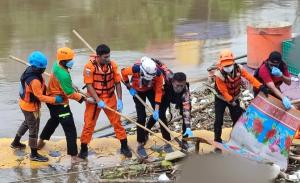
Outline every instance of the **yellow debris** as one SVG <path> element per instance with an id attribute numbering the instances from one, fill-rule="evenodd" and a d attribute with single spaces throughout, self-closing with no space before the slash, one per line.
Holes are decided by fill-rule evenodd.
<path id="1" fill-rule="evenodd" d="M 49 162 L 44 163 L 38 162 L 33 162 L 29 160 L 30 147 L 29 149 L 28 145 L 24 151 L 16 150 L 10 148 L 10 144 L 13 139 L 9 138 L 1 138 L 0 141 L 0 169 L 4 169 L 16 167 L 25 168 L 30 168 L 32 169 L 44 167 L 53 164 L 61 164 L 63 165 L 70 164 L 70 158 L 67 154 L 66 149 L 66 144 L 65 139 L 54 141 L 46 141 L 45 147 L 38 152 L 49 157 Z M 125 158 L 119 154 L 120 143 L 118 139 L 112 138 L 95 138 L 89 145 L 89 149 L 95 153 L 88 158 L 90 162 L 102 164 L 104 166 L 114 166 L 119 163 Z M 198 130 L 193 132 L 194 136 L 203 137 L 207 139 L 213 140 L 213 132 L 204 130 Z M 152 135 L 146 146 L 146 149 L 150 148 L 153 144 L 162 145 L 164 144 L 159 139 Z M 128 138 L 129 145 L 132 150 L 136 151 L 137 146 L 136 139 L 136 135 L 129 135 Z M 213 150 L 212 146 L 205 144 L 200 144 L 200 153 L 207 153 Z M 231 127 L 227 129 L 223 129 L 223 139 L 227 140 L 231 131 Z M 61 155 L 60 157 L 51 157 L 48 155 L 49 151 L 60 151 Z M 148 154 L 152 153 L 151 156 L 156 157 L 160 155 L 157 153 L 153 153 L 150 149 Z M 80 141 L 78 138 L 78 147 L 80 147 Z M 27 141 L 21 141 L 27 144 Z M 177 144 L 174 141 L 173 144 Z M 160 134 L 157 135 L 161 136 Z"/>

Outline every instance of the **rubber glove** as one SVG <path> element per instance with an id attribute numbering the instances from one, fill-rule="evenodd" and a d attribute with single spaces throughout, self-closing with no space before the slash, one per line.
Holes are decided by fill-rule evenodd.
<path id="1" fill-rule="evenodd" d="M 154 120 L 157 121 L 159 118 L 159 110 L 155 110 L 152 115 Z"/>
<path id="2" fill-rule="evenodd" d="M 292 105 L 290 100 L 288 99 L 290 98 L 284 97 L 282 100 L 282 102 L 284 106 L 287 110 L 290 109 L 291 109 Z"/>
<path id="3" fill-rule="evenodd" d="M 283 75 L 281 71 L 280 72 L 280 68 L 279 70 L 278 68 L 273 66 L 271 72 L 272 75 L 274 76 L 281 77 Z"/>
<path id="4" fill-rule="evenodd" d="M 193 134 L 190 128 L 186 128 L 186 130 L 184 134 L 182 135 L 184 136 L 188 135 L 186 136 L 191 137 L 193 136 Z"/>
<path id="5" fill-rule="evenodd" d="M 63 98 L 61 96 L 57 95 L 56 97 L 55 95 L 55 102 L 56 104 L 61 103 L 63 102 Z"/>
<path id="6" fill-rule="evenodd" d="M 131 87 L 129 90 L 129 93 L 133 96 L 135 96 L 137 93 L 135 89 Z"/>
<path id="7" fill-rule="evenodd" d="M 122 112 L 123 107 L 123 103 L 121 99 L 118 99 L 117 102 L 117 111 Z"/>
<path id="8" fill-rule="evenodd" d="M 105 104 L 103 100 L 100 100 L 97 104 L 99 108 L 105 108 L 106 105 Z"/>

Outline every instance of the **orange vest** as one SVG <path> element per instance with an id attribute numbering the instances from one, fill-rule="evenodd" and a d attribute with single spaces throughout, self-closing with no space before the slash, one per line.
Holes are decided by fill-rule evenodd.
<path id="1" fill-rule="evenodd" d="M 240 94 L 242 82 L 241 75 L 241 71 L 238 65 L 235 64 L 234 66 L 234 70 L 233 77 L 230 77 L 227 73 L 222 70 L 220 70 L 221 73 L 224 79 L 224 81 L 227 87 L 228 91 L 229 94 L 233 97 L 238 96 Z M 220 94 L 217 87 L 216 88 L 217 92 Z"/>
<path id="2" fill-rule="evenodd" d="M 20 89 L 19 94 L 21 99 L 26 102 L 29 103 L 33 103 L 39 107 L 41 102 L 39 100 L 33 93 L 31 88 L 29 86 L 32 80 L 33 81 L 35 79 L 39 80 L 41 83 L 42 88 L 41 89 L 43 92 L 43 94 L 46 94 L 46 88 L 44 80 L 42 76 L 43 75 L 39 75 L 35 74 L 31 71 L 31 67 L 28 67 L 24 73 L 22 75 L 20 81 Z"/>
<path id="3" fill-rule="evenodd" d="M 114 93 L 115 88 L 114 75 L 113 69 L 111 65 L 112 64 L 105 65 L 107 66 L 102 66 L 98 65 L 95 61 L 95 59 L 89 61 L 91 61 L 92 62 L 95 68 L 93 81 L 93 87 L 98 95 L 100 95 L 103 97 L 107 97 L 105 96 L 111 97 Z M 92 56 L 91 58 L 93 58 Z M 107 71 L 104 71 L 105 70 Z"/>

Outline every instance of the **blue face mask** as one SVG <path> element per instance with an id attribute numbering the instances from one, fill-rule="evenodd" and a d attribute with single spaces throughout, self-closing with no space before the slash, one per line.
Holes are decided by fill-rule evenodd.
<path id="1" fill-rule="evenodd" d="M 70 68 L 71 70 L 74 64 L 74 61 L 72 60 L 66 63 L 66 67 Z"/>

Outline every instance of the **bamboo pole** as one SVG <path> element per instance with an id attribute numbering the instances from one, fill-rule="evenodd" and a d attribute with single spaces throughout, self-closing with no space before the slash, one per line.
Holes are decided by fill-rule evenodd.
<path id="1" fill-rule="evenodd" d="M 172 140 L 174 139 L 181 147 L 182 143 L 179 139 L 179 138 L 174 136 L 169 128 L 159 119 L 158 120 L 159 124 L 163 126 L 163 129 L 164 127 L 166 131 L 170 134 L 173 139 Z M 153 111 L 152 107 L 148 105 L 142 100 L 138 94 L 135 94 L 135 96 L 145 107 L 150 113 L 153 113 Z"/>
<path id="2" fill-rule="evenodd" d="M 175 145 L 161 137 L 156 134 L 147 128 L 140 124 L 134 121 L 125 115 L 124 115 L 117 111 L 107 106 L 105 108 L 113 112 L 114 112 L 127 120 L 132 123 L 133 123 L 141 128 L 155 136 L 159 139 L 175 148 L 176 149 L 180 151 L 182 150 Z"/>

